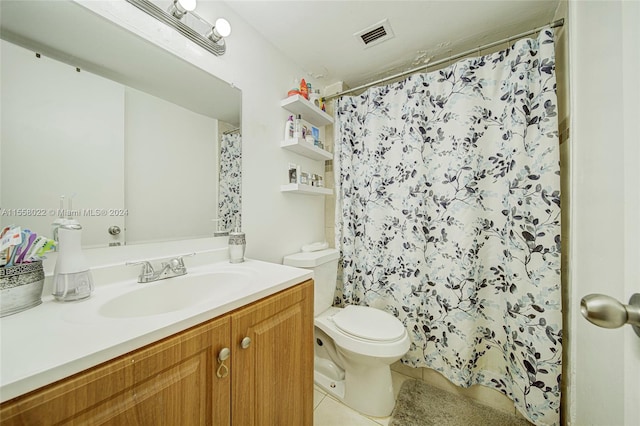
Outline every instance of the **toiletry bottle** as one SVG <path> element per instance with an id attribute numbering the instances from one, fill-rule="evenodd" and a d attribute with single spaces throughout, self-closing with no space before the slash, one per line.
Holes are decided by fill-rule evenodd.
<path id="1" fill-rule="evenodd" d="M 300 83 L 300 91 L 303 97 L 308 100 L 309 98 L 309 96 L 307 84 L 304 78 L 303 78 Z"/>
<path id="2" fill-rule="evenodd" d="M 285 125 L 284 136 L 284 140 L 290 140 L 294 138 L 294 125 L 293 116 L 289 116 L 289 117 Z"/>
<path id="3" fill-rule="evenodd" d="M 246 244 L 245 234 L 240 230 L 239 219 L 236 215 L 235 222 L 235 226 L 233 231 L 229 233 L 229 259 L 230 263 L 239 263 L 244 262 L 244 256 Z"/>
<path id="4" fill-rule="evenodd" d="M 302 129 L 302 121 L 301 116 L 302 115 L 298 114 L 294 122 L 294 138 L 297 139 L 301 139 L 303 138 Z"/>
<path id="5" fill-rule="evenodd" d="M 298 183 L 297 178 L 298 180 L 297 174 L 297 170 L 298 166 L 294 164 L 290 163 L 289 166 L 289 183 Z"/>
<path id="6" fill-rule="evenodd" d="M 53 285 L 53 295 L 57 301 L 73 301 L 87 298 L 91 295 L 94 286 L 92 275 L 81 248 L 81 225 L 76 222 L 75 224 L 63 224 L 58 228 L 59 246 L 59 251 L 54 270 Z"/>

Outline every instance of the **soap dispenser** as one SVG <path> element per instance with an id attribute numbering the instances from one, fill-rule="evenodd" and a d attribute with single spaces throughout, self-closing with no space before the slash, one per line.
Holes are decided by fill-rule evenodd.
<path id="1" fill-rule="evenodd" d="M 236 216 L 234 229 L 229 234 L 229 240 L 228 244 L 229 248 L 229 259 L 230 263 L 239 263 L 244 262 L 244 257 L 246 245 L 245 233 L 241 231 L 238 218 Z"/>
<path id="2" fill-rule="evenodd" d="M 90 296 L 93 290 L 94 285 L 92 276 L 81 248 L 81 234 L 82 226 L 74 220 L 69 220 L 69 222 L 61 225 L 57 228 L 59 243 L 58 255 L 54 269 L 53 286 L 53 295 L 57 301 L 72 301 L 84 299 Z"/>

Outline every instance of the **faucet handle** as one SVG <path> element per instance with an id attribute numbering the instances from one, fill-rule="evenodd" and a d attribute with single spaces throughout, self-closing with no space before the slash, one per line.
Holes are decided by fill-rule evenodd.
<path id="1" fill-rule="evenodd" d="M 197 253 L 190 253 L 182 255 L 172 258 L 165 262 L 162 262 L 162 267 L 169 267 L 173 272 L 180 273 L 186 273 L 186 267 L 183 258 L 186 257 L 193 256 Z"/>
<path id="2" fill-rule="evenodd" d="M 148 278 L 153 276 L 155 272 L 153 267 L 149 261 L 138 261 L 136 262 L 126 262 L 125 265 L 130 266 L 139 265 L 143 265 L 139 276 L 139 282 L 142 282 L 143 279 Z"/>
<path id="3" fill-rule="evenodd" d="M 183 260 L 184 257 L 188 257 L 195 256 L 196 254 L 196 252 L 192 252 L 192 253 L 183 254 L 175 257 L 176 258 L 171 259 L 171 261 L 177 260 L 180 264 L 184 265 Z"/>
<path id="4" fill-rule="evenodd" d="M 173 258 L 166 262 L 162 262 L 162 268 L 169 267 L 172 271 L 176 272 L 181 271 L 186 269 L 183 261 L 182 257 L 175 257 L 177 258 Z"/>

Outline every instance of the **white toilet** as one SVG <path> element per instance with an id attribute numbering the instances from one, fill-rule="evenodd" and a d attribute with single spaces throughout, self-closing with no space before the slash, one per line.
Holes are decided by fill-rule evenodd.
<path id="1" fill-rule="evenodd" d="M 395 404 L 391 377 L 390 365 L 401 358 L 409 349 L 410 343 L 409 337 L 402 323 L 392 315 L 375 308 L 351 305 L 344 308 L 332 307 L 337 276 L 338 252 L 335 248 L 312 252 L 304 252 L 286 256 L 282 262 L 286 265 L 314 270 L 315 362 L 314 375 L 315 383 L 330 394 L 352 408 L 366 415 L 378 417 L 385 417 L 390 415 Z"/>

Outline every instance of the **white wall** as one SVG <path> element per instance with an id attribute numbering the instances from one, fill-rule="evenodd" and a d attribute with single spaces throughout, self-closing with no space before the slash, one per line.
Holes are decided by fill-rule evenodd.
<path id="1" fill-rule="evenodd" d="M 133 31 L 241 89 L 242 95 L 243 179 L 242 181 L 243 203 L 242 211 L 243 229 L 246 233 L 248 257 L 280 263 L 284 255 L 299 251 L 302 244 L 324 239 L 324 201 L 322 197 L 284 194 L 279 191 L 280 185 L 287 182 L 287 167 L 290 162 L 301 164 L 302 168 L 313 173 L 324 173 L 324 164 L 298 156 L 279 147 L 288 113 L 278 105 L 296 78 L 308 78 L 302 70 L 271 45 L 265 42 L 260 35 L 223 2 L 213 1 L 199 1 L 197 13 L 212 23 L 222 15 L 232 24 L 232 34 L 227 40 L 227 54 L 217 57 L 194 45 L 175 31 L 123 1 L 96 2 L 77 0 L 81 4 Z M 316 81 L 310 80 L 314 87 L 319 87 Z"/>
<path id="2" fill-rule="evenodd" d="M 606 294 L 626 303 L 632 291 L 640 292 L 640 281 L 638 275 L 638 197 L 640 184 L 637 169 L 640 162 L 637 145 L 639 141 L 638 116 L 638 25 L 640 14 L 638 3 L 617 1 L 595 2 L 572 1 L 569 5 L 570 42 L 571 125 L 571 244 L 570 275 L 571 284 L 570 317 L 570 386 L 569 425 L 637 425 L 639 413 L 638 389 L 639 385 L 640 342 L 628 326 L 613 330 L 596 327 L 582 318 L 579 309 L 579 299 L 590 293 Z"/>
<path id="3" fill-rule="evenodd" d="M 218 170 L 216 166 L 218 155 L 218 121 L 135 89 L 125 88 L 125 204 L 129 213 L 125 218 L 127 244 L 134 244 L 211 236 L 212 221 L 217 215 L 217 200 Z"/>

